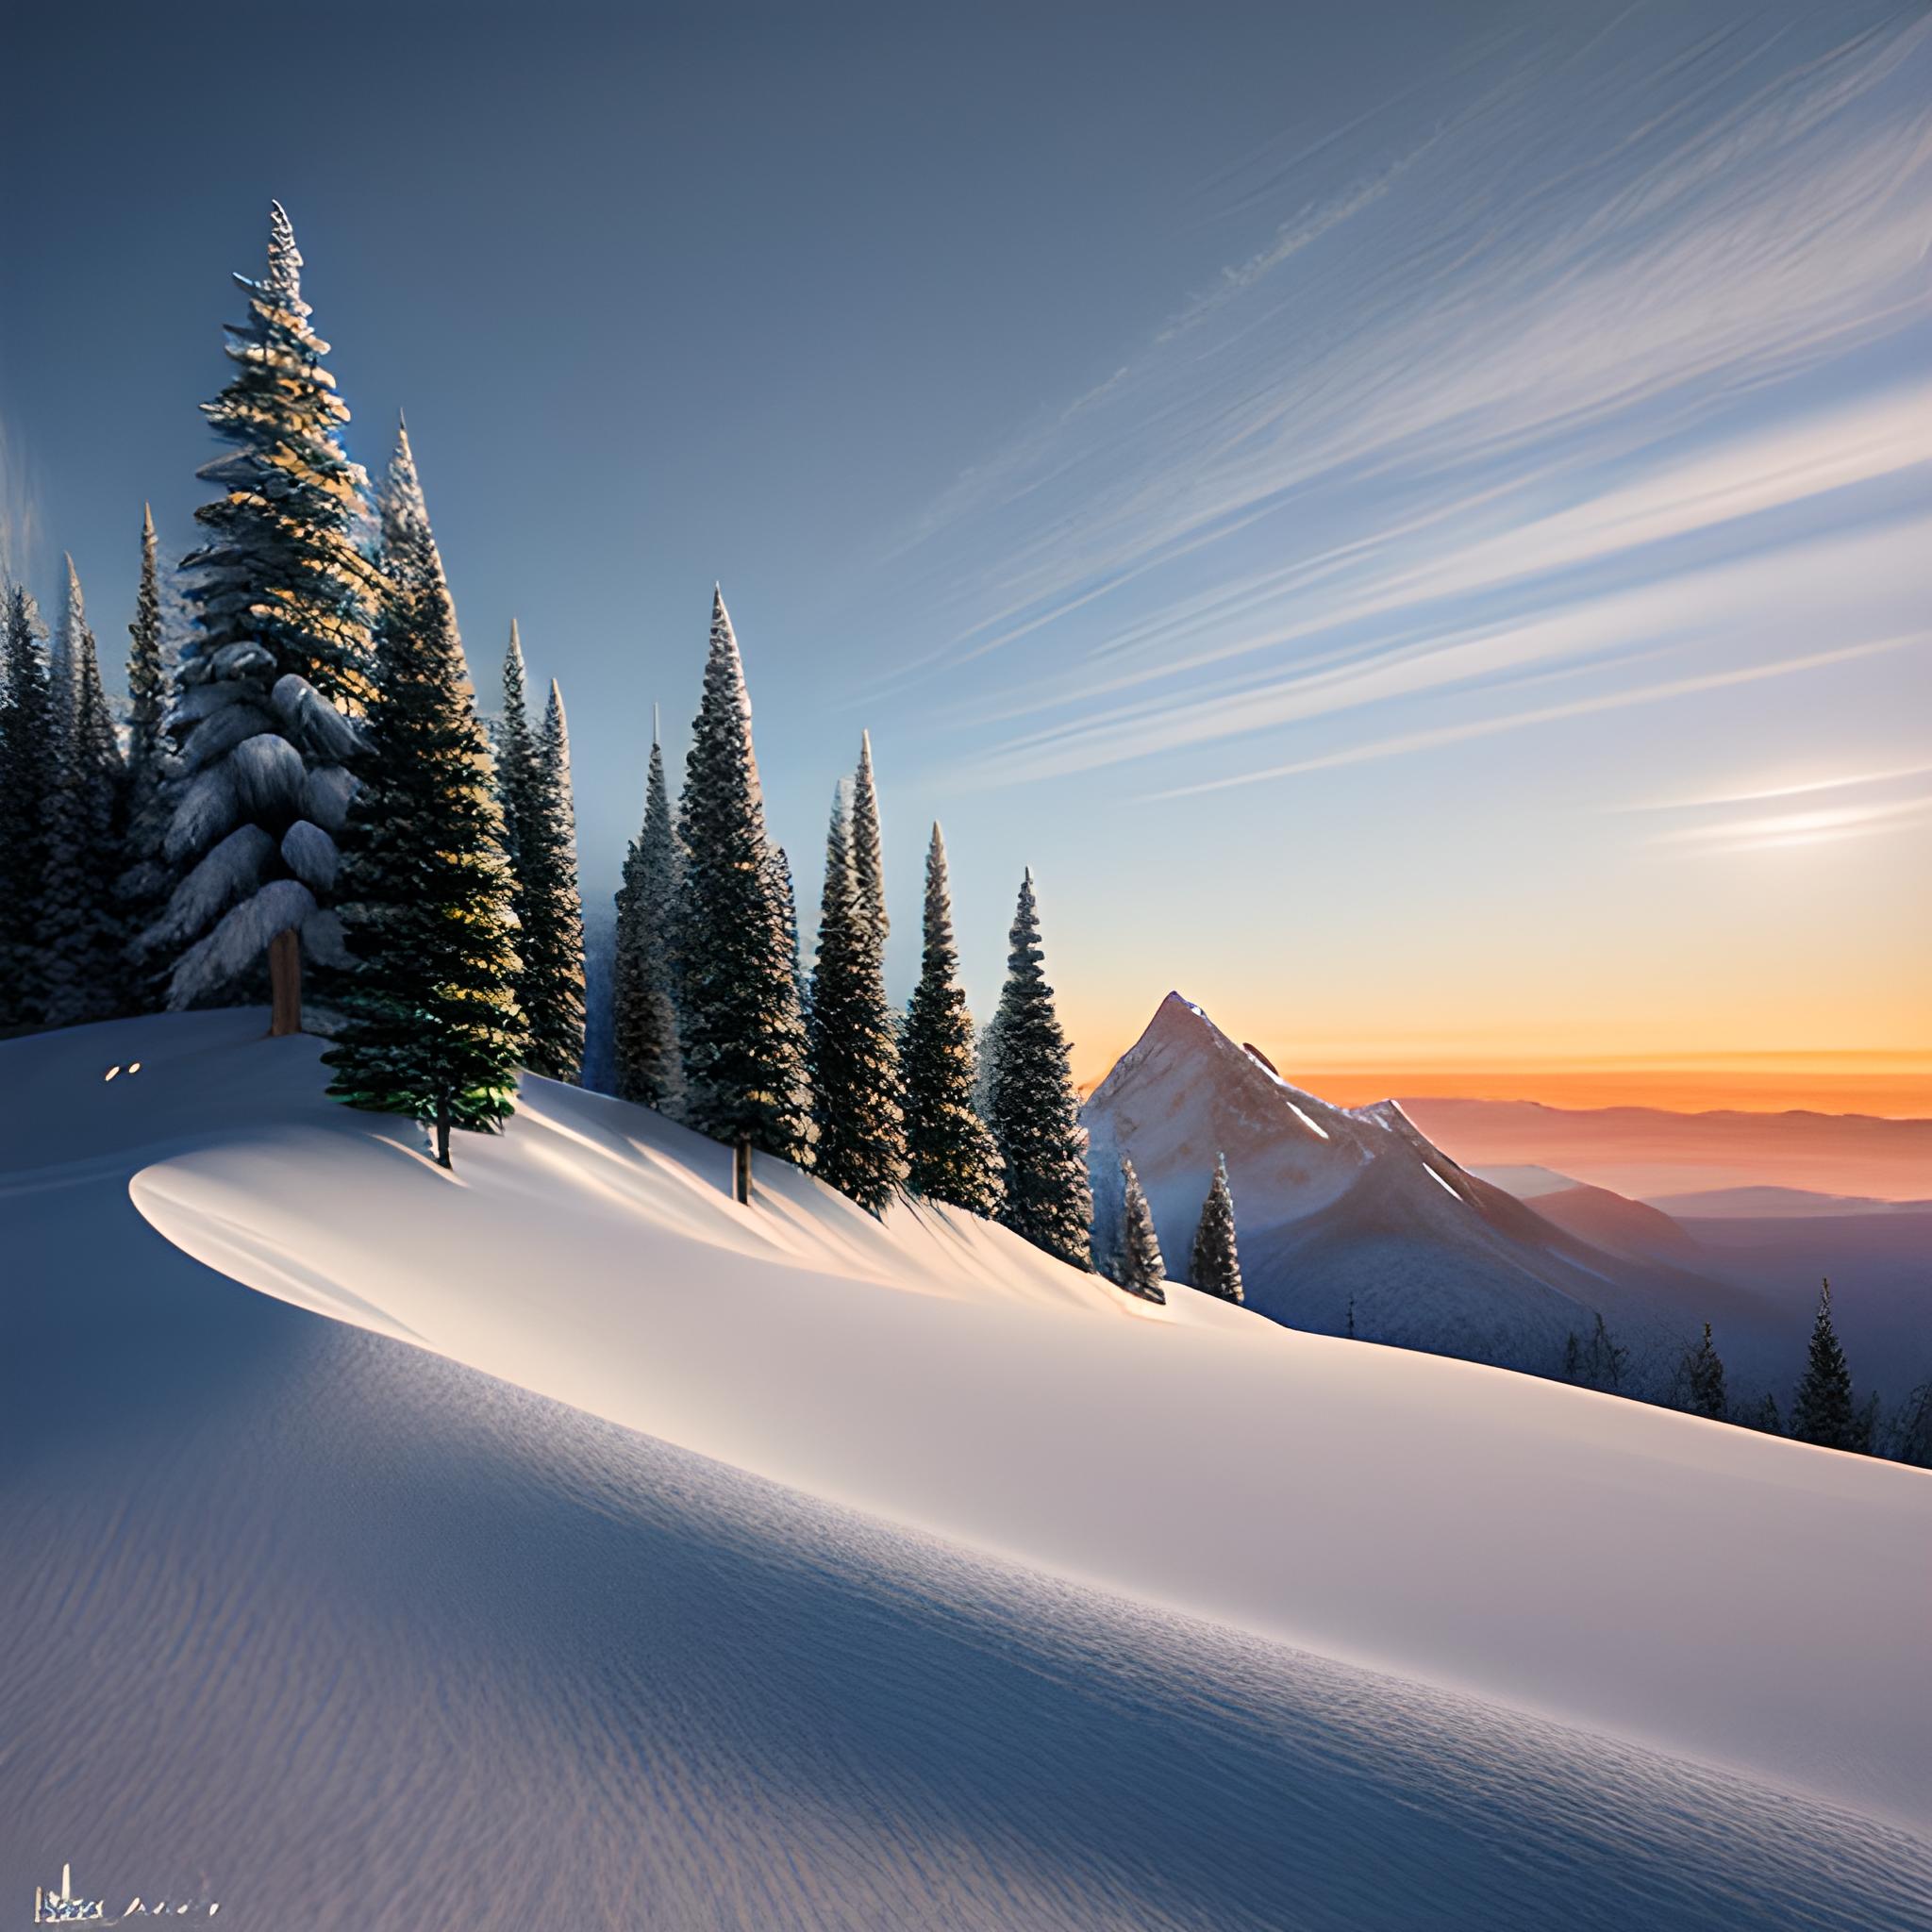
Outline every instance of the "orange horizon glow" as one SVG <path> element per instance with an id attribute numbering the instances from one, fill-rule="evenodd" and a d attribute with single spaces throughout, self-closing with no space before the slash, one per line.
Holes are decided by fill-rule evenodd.
<path id="1" fill-rule="evenodd" d="M 1795 1110 L 1895 1119 L 1932 1118 L 1932 1074 L 1922 1068 L 1892 1072 L 1858 1072 L 1613 1066 L 1596 1067 L 1416 1068 L 1308 1067 L 1299 1083 L 1341 1106 L 1357 1106 L 1382 1097 L 1451 1098 L 1533 1101 L 1566 1110 L 1638 1107 L 1679 1113 L 1712 1111 L 1777 1112 Z"/>
<path id="2" fill-rule="evenodd" d="M 1617 1058 L 1598 1061 L 1491 1059 L 1448 1062 L 1421 1058 L 1293 1058 L 1257 1040 L 1286 1080 L 1336 1105 L 1354 1108 L 1389 1097 L 1525 1101 L 1569 1110 L 1633 1107 L 1687 1114 L 1717 1110 L 1778 1113 L 1795 1110 L 1890 1119 L 1932 1119 L 1932 1055 L 1864 1053 L 1739 1054 L 1678 1059 Z M 1081 1091 L 1091 1091 L 1132 1040 L 1092 1066 L 1081 1054 Z"/>

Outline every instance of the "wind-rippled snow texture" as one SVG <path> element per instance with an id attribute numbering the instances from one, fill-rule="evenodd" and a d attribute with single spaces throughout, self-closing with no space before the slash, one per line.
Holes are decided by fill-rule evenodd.
<path id="1" fill-rule="evenodd" d="M 1919 1837 L 1807 1800 L 965 1552 L 824 1504 L 418 1350 L 242 1289 L 165 1242 L 128 1200 L 128 1168 L 168 1152 L 151 1138 L 168 1087 L 198 1089 L 169 1127 L 174 1153 L 217 1141 L 227 1075 L 276 1084 L 233 1050 L 174 1056 L 175 1041 L 257 1030 L 259 1015 L 208 1014 L 109 1025 L 0 1049 L 23 1106 L 0 1125 L 0 1191 L 8 1257 L 0 1301 L 0 1897 L 19 1899 L 70 1858 L 92 1894 L 200 1890 L 235 1927 L 588 1924 L 713 1928 L 1311 1928 L 1381 1925 L 1907 1928 L 1932 1914 L 1932 1850 Z M 103 1085 L 94 1059 L 126 1061 L 141 1045 L 142 1074 Z M 75 1093 L 69 1119 L 42 1110 L 64 1079 Z M 244 1049 L 291 1065 L 304 1042 Z"/>
<path id="2" fill-rule="evenodd" d="M 165 1249 L 105 1178 L 37 1203 L 28 1267 L 7 1294 L 5 1655 L 0 1663 L 0 1884 L 10 1898 L 70 1857 L 95 1890 L 205 1887 L 233 1925 L 624 1924 L 706 1927 L 1203 1927 L 1452 1925 L 1908 1927 L 1932 1911 L 1932 1855 L 1906 1835 L 1634 1751 L 967 1557 L 835 1510 L 427 1356 L 253 1296 Z M 70 1272 L 73 1214 L 121 1243 L 126 1270 Z"/>

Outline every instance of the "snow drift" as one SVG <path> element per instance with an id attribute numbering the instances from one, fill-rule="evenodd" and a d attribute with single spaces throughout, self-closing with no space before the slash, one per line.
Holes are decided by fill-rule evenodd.
<path id="1" fill-rule="evenodd" d="M 1907 1925 L 1932 1903 L 1926 1601 L 1932 1479 L 1462 1363 L 1303 1335 L 1176 1289 L 1164 1310 L 1124 1296 L 962 1216 L 901 1208 L 880 1224 L 802 1175 L 760 1162 L 752 1211 L 728 1199 L 725 1153 L 637 1108 L 535 1080 L 503 1139 L 461 1141 L 454 1178 L 434 1170 L 408 1127 L 327 1104 L 312 1041 L 260 1040 L 258 1013 L 134 1021 L 1 1045 L 0 1189 L 8 1225 L 7 1434 L 0 1762 L 24 1800 L 0 1825 L 0 1882 L 32 1885 L 49 1859 L 228 1858 L 289 1921 L 516 1924 L 572 1907 L 599 1923 L 1207 1926 L 1385 1923 Z"/>

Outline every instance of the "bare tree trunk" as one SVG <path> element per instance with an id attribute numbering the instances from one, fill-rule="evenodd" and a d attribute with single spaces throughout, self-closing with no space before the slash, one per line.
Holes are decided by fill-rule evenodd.
<path id="1" fill-rule="evenodd" d="M 749 1205 L 751 1200 L 752 1168 L 752 1147 L 748 1138 L 740 1138 L 734 1147 L 734 1192 L 736 1200 L 742 1205 Z"/>
<path id="2" fill-rule="evenodd" d="M 271 1038 L 291 1035 L 302 1032 L 302 1008 L 300 942 L 298 932 L 290 927 L 275 935 L 269 943 L 268 956 L 272 998 Z"/>

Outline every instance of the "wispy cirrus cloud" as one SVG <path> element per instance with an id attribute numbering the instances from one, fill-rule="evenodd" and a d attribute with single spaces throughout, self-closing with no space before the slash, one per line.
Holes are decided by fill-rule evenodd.
<path id="1" fill-rule="evenodd" d="M 1618 688 L 1551 705 L 1498 712 L 1374 741 L 1358 742 L 1275 767 L 1201 781 L 1158 793 L 1158 798 L 1190 796 L 1360 763 L 1529 727 L 1828 668 L 1882 653 L 1932 642 L 1932 632 L 1889 639 L 1694 675 Z"/>
<path id="2" fill-rule="evenodd" d="M 19 438 L 0 412 L 0 582 L 8 582 L 29 571 L 41 540 L 38 497 Z"/>
<path id="3" fill-rule="evenodd" d="M 1657 5 L 1553 23 L 1541 39 L 1488 49 L 1431 102 L 1404 104 L 1405 141 L 1375 119 L 1287 169 L 1263 196 L 1293 202 L 1272 234 L 1078 402 L 981 466 L 927 514 L 907 557 L 934 628 L 913 675 L 971 687 L 954 712 L 976 741 L 958 760 L 964 777 L 1003 785 L 1270 734 L 1294 741 L 1250 774 L 1280 776 L 1337 762 L 1342 716 L 1493 691 L 1500 728 L 1718 686 L 1762 665 L 1838 661 L 1912 627 L 1932 480 L 1932 392 L 1904 349 L 1932 340 L 1932 21 L 1893 13 L 1820 15 L 1797 7 L 1713 23 Z M 1521 680 L 1574 670 L 1596 683 L 1562 705 L 1519 705 L 1507 694 Z M 1481 734 L 1460 715 L 1360 740 L 1422 748 Z M 1857 556 L 1862 580 L 1826 610 L 1790 565 L 1835 571 Z M 1690 659 L 1662 677 L 1647 667 L 1661 647 Z"/>
<path id="4" fill-rule="evenodd" d="M 1810 847 L 1916 829 L 1932 824 L 1932 763 L 1838 774 L 1833 777 L 1743 790 L 1697 799 L 1636 808 L 1683 821 L 1651 835 L 1650 845 L 1684 857 L 1712 857 Z M 1740 813 L 1740 805 L 1758 808 Z"/>

